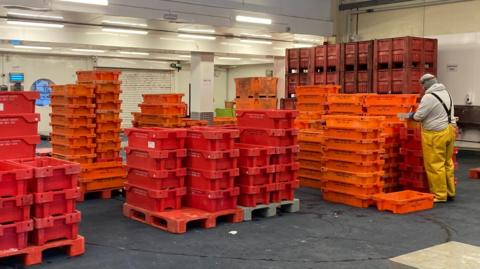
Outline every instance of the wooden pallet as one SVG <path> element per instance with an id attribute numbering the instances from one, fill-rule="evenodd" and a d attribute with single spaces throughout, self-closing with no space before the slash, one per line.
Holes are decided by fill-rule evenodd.
<path id="1" fill-rule="evenodd" d="M 22 265 L 28 266 L 43 263 L 43 252 L 46 250 L 61 248 L 65 249 L 66 253 L 69 257 L 73 257 L 82 255 L 85 251 L 85 240 L 83 236 L 78 236 L 77 239 L 71 240 L 61 240 L 53 241 L 41 246 L 30 246 L 24 249 L 19 250 L 13 249 L 5 250 L 0 252 L 0 259 L 3 259 L 18 256 L 22 258 Z"/>
<path id="2" fill-rule="evenodd" d="M 168 232 L 177 234 L 181 234 L 186 232 L 189 224 L 198 226 L 207 229 L 216 227 L 220 218 L 226 222 L 235 223 L 243 222 L 243 212 L 240 208 L 213 212 L 209 212 L 202 210 L 191 208 L 185 208 L 162 212 L 153 212 L 129 205 L 126 202 L 123 207 L 123 212 L 124 216 Z"/>
<path id="3" fill-rule="evenodd" d="M 480 168 L 474 168 L 469 170 L 469 178 L 472 179 L 480 179 Z"/>
<path id="4" fill-rule="evenodd" d="M 300 199 L 295 199 L 290 201 L 283 201 L 279 203 L 273 203 L 265 205 L 259 205 L 255 207 L 240 207 L 243 211 L 244 217 L 244 221 L 251 221 L 255 217 L 259 216 L 263 218 L 276 216 L 278 211 L 283 212 L 292 213 L 300 211 Z"/>

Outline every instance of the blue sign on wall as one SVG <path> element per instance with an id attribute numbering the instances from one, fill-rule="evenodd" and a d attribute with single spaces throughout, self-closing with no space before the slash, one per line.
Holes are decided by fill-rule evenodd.
<path id="1" fill-rule="evenodd" d="M 47 106 L 50 104 L 51 96 L 51 85 L 55 84 L 51 80 L 47 79 L 39 79 L 32 84 L 31 90 L 38 91 L 40 94 L 40 98 L 36 100 L 36 105 L 39 106 Z"/>

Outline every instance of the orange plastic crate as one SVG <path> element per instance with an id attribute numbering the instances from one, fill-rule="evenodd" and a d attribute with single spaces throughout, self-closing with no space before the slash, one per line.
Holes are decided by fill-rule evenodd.
<path id="1" fill-rule="evenodd" d="M 96 134 L 95 133 L 95 125 L 63 125 L 51 124 L 52 128 L 52 134 L 55 134 L 67 136 L 76 136 L 87 135 L 87 136 Z"/>
<path id="2" fill-rule="evenodd" d="M 97 93 L 95 96 L 96 100 L 96 103 L 106 103 L 115 102 L 119 100 L 120 100 L 120 93 L 110 92 L 106 93 Z"/>
<path id="3" fill-rule="evenodd" d="M 383 172 L 367 173 L 351 173 L 333 170 L 331 169 L 323 169 L 323 179 L 327 180 L 346 183 L 351 184 L 379 184 L 382 180 Z"/>
<path id="4" fill-rule="evenodd" d="M 102 122 L 97 122 L 96 126 L 96 130 L 101 131 L 99 132 L 114 131 L 119 131 L 121 128 L 121 124 L 122 120 L 120 119 L 117 120 L 109 121 Z"/>
<path id="5" fill-rule="evenodd" d="M 177 104 L 182 102 L 182 97 L 183 99 L 184 94 L 145 94 L 141 96 L 143 96 L 144 104 L 151 104 L 153 105 L 165 103 L 172 104 Z"/>
<path id="6" fill-rule="evenodd" d="M 300 186 L 303 187 L 307 187 L 311 188 L 320 189 L 322 188 L 322 184 L 320 180 L 308 178 L 307 177 L 303 177 L 299 176 L 298 179 L 300 182 Z"/>
<path id="7" fill-rule="evenodd" d="M 78 115 L 87 115 L 85 116 L 93 115 L 95 112 L 95 106 L 96 105 L 93 104 L 89 105 L 51 105 L 52 111 L 52 113 L 57 114 Z"/>
<path id="8" fill-rule="evenodd" d="M 237 120 L 236 122 L 235 118 L 223 117 L 217 117 L 215 118 L 214 119 L 213 124 L 216 126 L 229 125 L 233 125 L 237 124 Z"/>
<path id="9" fill-rule="evenodd" d="M 134 115 L 135 121 L 136 121 L 143 124 L 150 124 L 154 126 L 171 125 L 179 125 L 179 126 L 183 124 L 182 119 L 181 117 L 173 116 L 152 115 L 141 114 L 137 113 L 131 113 Z"/>
<path id="10" fill-rule="evenodd" d="M 376 201 L 378 210 L 383 211 L 390 211 L 396 214 L 404 214 L 419 211 L 425 210 L 432 209 L 434 205 L 434 195 L 432 194 L 413 191 L 406 190 L 408 191 L 395 192 L 391 193 L 384 193 L 375 195 L 374 198 Z"/>
<path id="11" fill-rule="evenodd" d="M 118 111 L 122 110 L 121 109 L 122 101 L 120 100 L 118 100 L 113 102 L 99 103 L 97 101 L 96 106 L 96 111 L 99 112 Z"/>
<path id="12" fill-rule="evenodd" d="M 306 120 L 296 119 L 294 123 L 295 128 L 300 129 L 319 129 L 323 127 L 323 121 L 319 120 Z"/>
<path id="13" fill-rule="evenodd" d="M 245 78 L 236 78 L 235 80 L 236 92 L 236 96 L 241 98 L 245 97 L 254 96 L 276 96 L 277 88 L 278 78 L 268 77 L 249 77 Z"/>
<path id="14" fill-rule="evenodd" d="M 301 177 L 312 179 L 317 179 L 315 180 L 321 181 L 323 178 L 323 172 L 321 171 L 308 169 L 304 168 L 300 168 L 299 173 L 298 171 L 298 176 Z"/>
<path id="15" fill-rule="evenodd" d="M 96 161 L 99 162 L 115 160 L 119 158 L 120 158 L 120 152 L 117 150 L 109 150 L 111 151 L 100 152 L 96 152 Z"/>
<path id="16" fill-rule="evenodd" d="M 368 197 L 363 197 L 350 195 L 348 194 L 344 194 L 330 190 L 324 188 L 322 191 L 323 192 L 323 196 L 322 196 L 325 201 L 347 205 L 360 208 L 367 208 L 370 206 L 375 204 L 373 200 L 372 200 Z"/>
<path id="17" fill-rule="evenodd" d="M 347 151 L 334 150 L 325 148 L 324 151 L 324 158 L 332 160 L 344 161 L 347 162 L 370 162 L 380 160 L 383 154 L 383 150 L 373 151 L 359 151 L 355 152 Z"/>
<path id="18" fill-rule="evenodd" d="M 76 146 L 65 144 L 60 144 L 52 142 L 52 150 L 53 154 L 57 154 L 66 156 L 87 155 L 94 154 L 95 152 L 95 146 L 94 144 L 86 145 L 74 145 Z"/>
<path id="19" fill-rule="evenodd" d="M 89 96 L 87 97 L 94 95 L 94 88 L 92 85 L 84 84 L 68 84 L 66 85 L 51 85 L 52 90 L 51 95 L 54 96 L 79 97 L 82 96 Z"/>
<path id="20" fill-rule="evenodd" d="M 51 140 L 52 144 L 55 143 L 66 145 L 79 146 L 86 146 L 94 144 L 94 141 L 95 135 L 74 136 L 57 134 L 52 133 L 51 136 Z"/>
<path id="21" fill-rule="evenodd" d="M 70 155 L 65 155 L 52 153 L 52 157 L 60 159 L 65 160 L 72 162 L 83 164 L 89 164 L 93 163 L 94 159 L 96 155 L 95 154 L 83 155 L 74 156 Z"/>
<path id="22" fill-rule="evenodd" d="M 96 81 L 92 83 L 94 84 L 87 84 L 89 85 L 93 85 L 95 94 L 109 94 L 113 93 L 115 94 L 119 94 L 122 92 L 120 86 L 121 88 L 121 82 L 117 81 Z"/>
<path id="23" fill-rule="evenodd" d="M 120 115 L 120 110 L 116 111 L 112 111 L 98 112 L 97 110 L 96 117 L 96 122 L 99 123 L 115 121 L 116 122 L 120 120 L 121 122 Z"/>
<path id="24" fill-rule="evenodd" d="M 322 143 L 315 142 L 301 141 L 299 142 L 300 150 L 301 151 L 308 151 L 324 153 L 324 147 Z"/>
<path id="25" fill-rule="evenodd" d="M 385 139 L 351 140 L 345 140 L 339 139 L 325 138 L 324 144 L 327 149 L 336 150 L 341 150 L 353 152 L 362 151 L 376 151 L 384 149 L 384 145 Z"/>
<path id="26" fill-rule="evenodd" d="M 353 129 L 355 130 L 349 129 L 329 128 L 325 128 L 324 133 L 325 137 L 335 138 L 340 139 L 354 140 L 373 139 L 377 139 L 382 138 L 382 134 L 383 130 L 381 129 Z"/>
<path id="27" fill-rule="evenodd" d="M 366 94 L 365 97 L 364 104 L 367 106 L 399 106 L 403 105 L 412 106 L 416 104 L 419 96 L 410 94 Z"/>
<path id="28" fill-rule="evenodd" d="M 51 113 L 50 115 L 51 119 L 51 123 L 55 125 L 65 125 L 63 126 L 70 125 L 77 125 L 75 126 L 82 125 L 92 125 L 94 121 L 94 115 L 83 116 L 73 115 L 55 114 Z"/>
<path id="29" fill-rule="evenodd" d="M 328 159 L 324 159 L 324 165 L 326 169 L 332 169 L 338 171 L 348 172 L 353 173 L 357 172 L 358 173 L 372 173 L 379 172 L 383 170 L 384 160 L 380 160 L 365 162 L 351 162 L 334 160 Z"/>
<path id="30" fill-rule="evenodd" d="M 313 95 L 334 94 L 338 94 L 341 88 L 341 86 L 337 85 L 317 85 L 313 86 L 297 86 L 295 92 L 296 90 L 296 96 L 309 95 Z"/>
<path id="31" fill-rule="evenodd" d="M 373 184 L 351 184 L 340 182 L 324 180 L 323 183 L 323 189 L 327 189 L 339 193 L 346 194 L 354 196 L 368 197 L 383 192 L 383 183 Z"/>
<path id="32" fill-rule="evenodd" d="M 321 120 L 323 121 L 322 117 L 328 112 L 326 111 L 318 111 L 314 112 L 308 111 L 300 111 L 300 112 L 297 118 L 299 120 Z"/>
<path id="33" fill-rule="evenodd" d="M 167 115 L 180 116 L 184 116 L 186 113 L 186 105 L 181 103 L 182 104 L 157 104 L 153 105 L 147 104 L 140 104 L 139 106 L 141 109 L 142 114 L 157 115 Z"/>
<path id="34" fill-rule="evenodd" d="M 182 122 L 186 124 L 185 125 L 186 127 L 201 126 L 206 126 L 208 125 L 208 121 L 202 120 L 183 119 L 182 118 Z"/>
<path id="35" fill-rule="evenodd" d="M 113 161 L 109 162 L 102 162 L 85 165 L 82 166 L 82 172 L 79 181 L 84 183 L 85 182 L 89 182 L 102 179 L 119 178 L 125 178 L 127 175 L 127 171 L 125 167 L 121 161 Z"/>
<path id="36" fill-rule="evenodd" d="M 322 130 L 317 130 L 310 129 L 306 130 L 300 130 L 298 134 L 298 140 L 304 142 L 311 142 L 324 143 L 324 131 Z"/>
<path id="37" fill-rule="evenodd" d="M 91 105 L 95 103 L 93 98 L 95 97 L 93 96 L 84 96 L 72 97 L 56 95 L 52 95 L 51 98 L 51 105 L 55 106 L 74 105 Z"/>
<path id="38" fill-rule="evenodd" d="M 117 130 L 115 131 L 111 131 L 97 132 L 96 135 L 96 139 L 100 141 L 105 140 L 111 140 L 115 139 L 120 138 L 120 135 L 121 131 L 117 131 Z"/>
<path id="39" fill-rule="evenodd" d="M 96 150 L 97 154 L 99 152 L 116 151 L 120 151 L 121 147 L 121 139 L 119 138 L 115 139 L 103 140 L 97 140 L 96 143 Z"/>
<path id="40" fill-rule="evenodd" d="M 240 110 L 259 109 L 277 109 L 277 99 L 275 98 L 239 98 L 235 99 L 236 109 Z"/>
<path id="41" fill-rule="evenodd" d="M 351 129 L 357 130 L 358 129 L 382 129 L 385 119 L 386 118 L 379 116 L 357 116 L 335 115 L 327 115 L 323 117 L 325 118 L 327 128 Z"/>
<path id="42" fill-rule="evenodd" d="M 328 107 L 327 105 L 311 103 L 297 103 L 296 107 L 297 109 L 298 110 L 302 112 L 306 111 L 317 112 L 321 112 L 325 113 L 328 111 Z"/>
<path id="43" fill-rule="evenodd" d="M 321 162 L 323 160 L 323 156 L 324 156 L 323 152 L 313 151 L 301 150 L 298 155 L 298 158 L 304 160 L 310 160 L 317 161 Z"/>
<path id="44" fill-rule="evenodd" d="M 367 106 L 365 107 L 366 111 L 365 111 L 367 115 L 379 115 L 383 116 L 388 115 L 396 116 L 399 113 L 407 113 L 413 110 L 411 106 L 400 106 L 402 105 L 396 106 L 389 106 L 385 105 L 387 106 Z"/>
<path id="45" fill-rule="evenodd" d="M 327 104 L 327 94 L 317 94 L 319 95 L 312 94 L 298 95 L 297 93 L 297 104 L 303 104 L 307 103 L 312 104 L 316 104 L 318 105 L 323 104 L 323 105 Z"/>
<path id="46" fill-rule="evenodd" d="M 78 71 L 76 72 L 78 81 L 81 82 L 97 81 L 98 80 L 102 81 L 109 80 L 118 80 L 121 73 L 120 71 L 104 71 L 96 70 L 94 71 Z"/>
<path id="47" fill-rule="evenodd" d="M 336 103 L 332 103 L 328 105 L 329 109 L 329 114 L 334 114 L 339 113 L 344 114 L 361 115 L 364 113 L 363 106 L 360 104 Z"/>
<path id="48" fill-rule="evenodd" d="M 79 182 L 80 192 L 83 193 L 95 192 L 98 191 L 103 190 L 122 189 L 124 186 L 125 182 L 125 178 L 123 177 L 116 177 L 112 178 L 109 178 L 96 180 L 88 182 L 80 183 Z"/>
<path id="49" fill-rule="evenodd" d="M 349 104 L 362 105 L 364 101 L 365 95 L 363 94 L 332 94 L 327 96 L 327 101 L 329 105 L 336 104 Z"/>
<path id="50" fill-rule="evenodd" d="M 300 159 L 299 161 L 300 165 L 300 168 L 309 169 L 311 170 L 322 171 L 323 162 L 319 161 L 305 160 Z"/>

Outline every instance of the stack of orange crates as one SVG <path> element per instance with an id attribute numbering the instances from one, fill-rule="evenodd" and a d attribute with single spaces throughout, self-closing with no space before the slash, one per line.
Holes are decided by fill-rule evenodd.
<path id="1" fill-rule="evenodd" d="M 186 116 L 187 106 L 183 101 L 182 103 L 183 94 L 145 94 L 143 97 L 143 103 L 139 105 L 142 113 L 132 113 L 134 117 L 133 126 L 136 127 L 154 127 L 173 128 L 184 127 L 185 125 L 183 118 Z"/>
<path id="2" fill-rule="evenodd" d="M 357 207 L 367 207 L 373 204 L 372 195 L 383 192 L 383 184 L 381 177 L 383 174 L 384 162 L 382 156 L 385 140 L 382 136 L 382 128 L 385 117 L 368 116 L 329 115 L 325 116 L 326 124 L 324 145 L 322 185 L 323 199 L 327 201 L 344 204 Z"/>
<path id="3" fill-rule="evenodd" d="M 322 115 L 328 114 L 327 96 L 331 94 L 336 94 L 340 91 L 340 86 L 332 85 L 319 85 L 315 86 L 301 86 L 296 88 L 297 98 L 297 110 L 299 110 L 299 115 L 296 120 L 296 128 L 301 129 L 319 129 L 322 125 Z"/>
<path id="4" fill-rule="evenodd" d="M 250 77 L 246 78 L 235 78 L 236 88 L 236 98 L 235 102 L 236 106 L 236 109 L 243 110 L 273 109 L 277 109 L 277 88 L 278 78 L 266 77 Z"/>
<path id="5" fill-rule="evenodd" d="M 300 151 L 298 157 L 300 165 L 299 176 L 300 186 L 321 189 L 323 171 L 324 141 L 324 129 L 304 129 L 299 131 L 298 141 L 299 140 Z"/>
<path id="6" fill-rule="evenodd" d="M 94 86 L 86 84 L 70 84 L 68 85 L 52 85 L 51 106 L 52 110 L 51 117 L 52 134 L 51 132 L 52 153 L 54 157 L 82 164 L 89 164 L 94 162 L 96 156 L 95 151 L 96 146 L 94 141 L 95 135 L 95 123 Z"/>
<path id="7" fill-rule="evenodd" d="M 126 176 L 126 170 L 120 157 L 121 143 L 121 121 L 120 117 L 121 107 L 120 93 L 121 93 L 119 77 L 122 72 L 116 71 L 107 70 L 103 71 L 78 71 L 77 74 L 78 85 L 89 87 L 93 89 L 95 109 L 94 119 L 95 127 L 95 161 L 90 164 L 83 164 L 79 182 L 80 190 L 82 194 L 80 200 L 83 200 L 86 193 L 100 193 L 102 198 L 106 199 L 111 197 L 111 192 L 123 188 Z"/>

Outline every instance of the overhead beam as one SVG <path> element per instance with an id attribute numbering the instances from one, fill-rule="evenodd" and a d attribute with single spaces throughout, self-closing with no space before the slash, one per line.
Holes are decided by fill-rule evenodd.
<path id="1" fill-rule="evenodd" d="M 373 7 L 382 5 L 395 4 L 405 2 L 410 2 L 413 0 L 370 0 L 366 1 L 363 1 L 350 3 L 342 4 L 339 5 L 339 9 L 340 11 L 357 9 Z"/>

